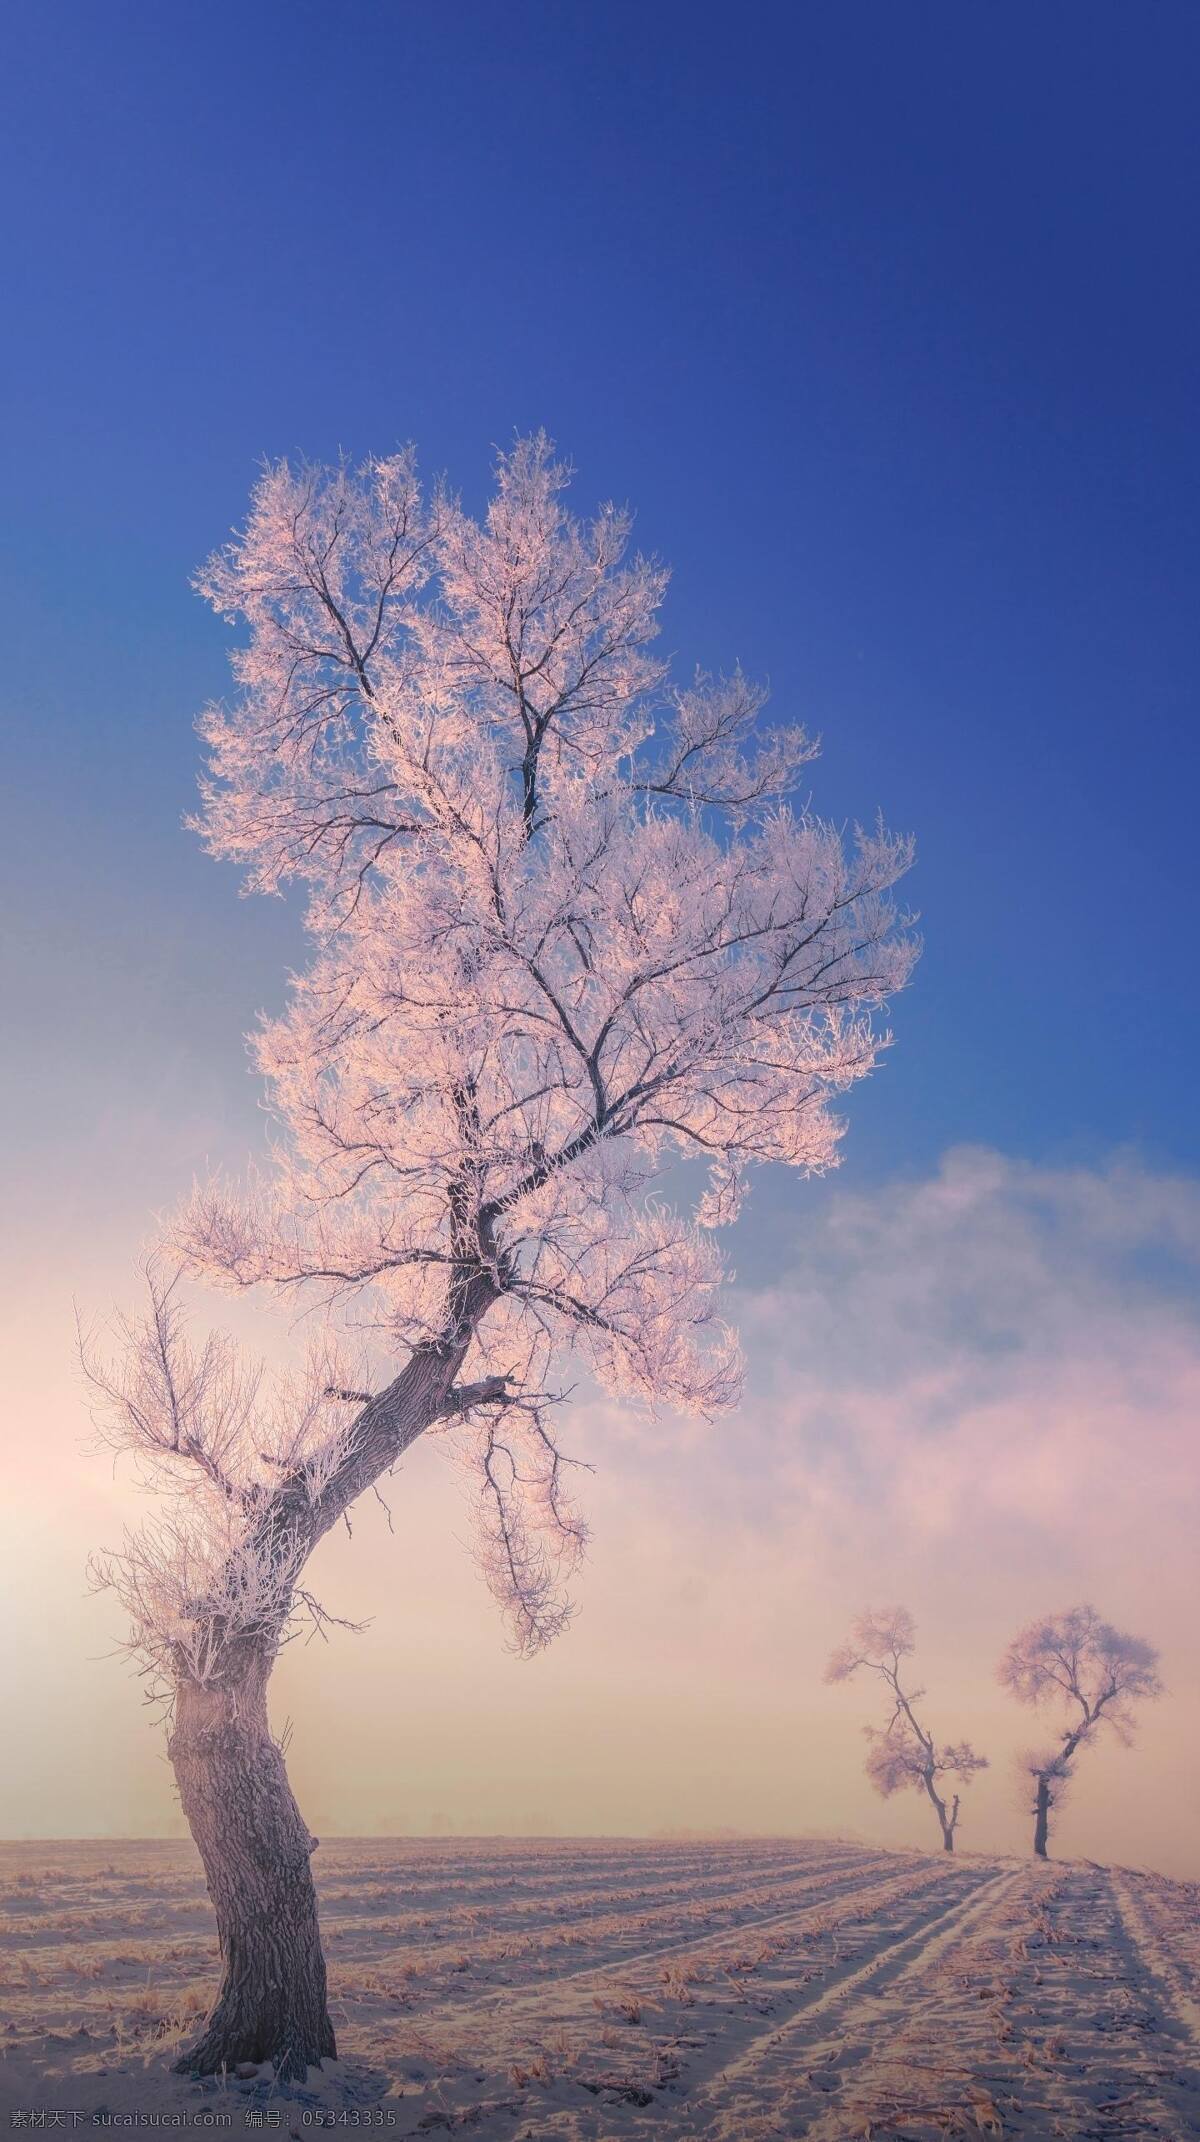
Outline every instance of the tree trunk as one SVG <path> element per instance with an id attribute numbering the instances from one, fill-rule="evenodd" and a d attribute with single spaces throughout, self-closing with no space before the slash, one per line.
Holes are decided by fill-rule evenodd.
<path id="1" fill-rule="evenodd" d="M 218 1926 L 224 1977 L 201 2038 L 177 2064 L 180 2073 L 215 2073 L 244 2061 L 272 2061 L 280 2079 L 302 2078 L 308 2066 L 336 2056 L 309 1855 L 316 1847 L 293 1799 L 280 1749 L 270 1735 L 265 1694 L 275 1646 L 254 1651 L 235 1637 L 226 1652 L 220 1687 L 180 1682 L 168 1748 L 186 1818 L 202 1859 Z M 341 1459 L 315 1504 L 310 1500 L 303 1473 L 286 1476 L 261 1512 L 250 1542 L 265 1560 L 289 1557 L 293 1583 L 311 1550 L 354 1500 L 438 1417 L 505 1396 L 506 1375 L 453 1389 L 472 1332 L 495 1294 L 486 1273 L 467 1283 L 444 1341 L 416 1349 L 391 1385 L 363 1406 Z"/>
<path id="2" fill-rule="evenodd" d="M 936 1790 L 932 1776 L 925 1774 L 922 1780 L 924 1788 L 938 1818 L 941 1830 L 944 1850 L 951 1853 L 954 1849 L 953 1839 L 955 1822 L 957 1818 L 957 1799 L 953 1817 L 948 1817 L 945 1804 Z"/>
<path id="3" fill-rule="evenodd" d="M 168 1750 L 186 1818 L 200 1853 L 217 1921 L 223 1972 L 220 1990 L 201 2036 L 177 2064 L 179 2073 L 212 2074 L 243 2061 L 272 2061 L 279 2079 L 303 2079 L 307 2067 L 337 2055 L 326 1995 L 326 1975 L 310 1861 L 315 1846 L 291 1793 L 281 1752 L 269 1731 L 265 1693 L 271 1662 L 255 1658 L 235 1685 L 209 1689 L 185 1682 L 178 1689 Z"/>
<path id="4" fill-rule="evenodd" d="M 1045 1859 L 1049 1856 L 1047 1851 L 1050 1801 L 1050 1789 L 1049 1780 L 1045 1777 L 1039 1777 L 1037 1783 L 1035 1814 L 1034 1855 Z"/>

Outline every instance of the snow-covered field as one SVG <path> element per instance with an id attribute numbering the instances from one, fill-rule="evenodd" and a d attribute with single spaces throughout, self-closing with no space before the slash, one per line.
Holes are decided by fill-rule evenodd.
<path id="1" fill-rule="evenodd" d="M 484 2142 L 674 2138 L 918 2138 L 965 2134 L 1084 2138 L 1200 2136 L 1200 1894 L 1195 1886 L 1093 1866 L 886 1853 L 831 1842 L 421 1841 L 326 1842 L 316 1857 L 340 2061 L 277 2094 L 269 2073 L 204 2086 L 169 2076 L 170 2060 L 207 2005 L 216 1960 L 212 1916 L 190 1844 L 0 1844 L 0 1983 L 4 2020 L 0 2096 L 4 2125 L 91 2126 L 95 2114 L 302 2137 L 320 2126 L 361 2126 L 400 2136 L 464 2132 Z"/>

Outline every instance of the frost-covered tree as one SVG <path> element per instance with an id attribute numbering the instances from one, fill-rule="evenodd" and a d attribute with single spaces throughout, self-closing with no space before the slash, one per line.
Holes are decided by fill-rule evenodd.
<path id="1" fill-rule="evenodd" d="M 952 1853 L 960 1814 L 960 1794 L 954 1791 L 949 1806 L 943 1781 L 949 1777 L 968 1785 L 978 1771 L 989 1766 L 986 1757 L 976 1754 L 967 1742 L 939 1745 L 917 1718 L 915 1706 L 924 1699 L 925 1689 L 902 1686 L 901 1666 L 915 1651 L 915 1625 L 911 1613 L 901 1605 L 879 1612 L 867 1610 L 854 1623 L 848 1643 L 833 1653 L 823 1676 L 827 1683 L 841 1683 L 862 1670 L 877 1676 L 887 1688 L 891 1714 L 885 1727 L 864 1727 L 869 1746 L 863 1767 L 875 1790 L 885 1799 L 902 1790 L 915 1790 L 928 1798 L 939 1820 L 944 1850 Z"/>
<path id="2" fill-rule="evenodd" d="M 484 1567 L 523 1652 L 537 1651 L 567 1620 L 562 1584 L 583 1542 L 552 1420 L 568 1362 L 644 1409 L 727 1410 L 739 1392 L 738 1346 L 721 1316 L 714 1230 L 734 1217 L 747 1167 L 776 1161 L 812 1174 L 835 1161 L 838 1099 L 876 1063 L 879 1007 L 905 982 L 916 949 L 890 898 L 911 850 L 879 829 L 845 839 L 791 799 L 815 749 L 798 726 L 762 727 L 763 693 L 739 673 L 674 685 L 653 650 L 666 573 L 628 550 L 629 517 L 608 505 L 582 526 L 564 510 L 566 471 L 540 436 L 500 457 L 494 501 L 478 521 L 443 491 L 423 497 L 411 452 L 353 469 L 272 466 L 258 484 L 245 530 L 206 567 L 199 584 L 218 612 L 241 628 L 234 699 L 201 719 L 211 758 L 199 823 L 212 854 L 237 861 L 251 890 L 307 885 L 312 961 L 254 1043 L 279 1126 L 268 1173 L 240 1193 L 214 1182 L 197 1190 L 150 1275 L 150 1305 L 109 1360 L 91 1359 L 107 1433 L 136 1453 L 162 1512 L 101 1569 L 130 1610 L 133 1650 L 170 1701 L 169 1755 L 216 1910 L 225 1975 L 212 2015 L 180 2066 L 197 2073 L 268 2057 L 288 2076 L 334 2051 L 305 1827 L 267 1721 L 266 1684 L 279 1646 L 305 1617 L 325 1618 L 304 1577 L 318 1542 L 427 1429 L 446 1430 L 473 1465 Z M 196 1277 L 304 1305 L 321 1335 L 292 1379 L 272 1389 L 222 1340 L 189 1341 L 182 1287 Z M 347 1340 L 370 1347 L 374 1376 L 338 1356 Z M 693 1201 L 683 1156 L 703 1163 L 707 1182 Z"/>
<path id="3" fill-rule="evenodd" d="M 998 1667 L 998 1680 L 1020 1703 L 1059 1712 L 1061 1731 L 1058 1743 L 1026 1752 L 1019 1760 L 1020 1773 L 1033 1790 L 1030 1811 L 1034 1816 L 1034 1854 L 1047 1858 L 1051 1814 L 1064 1801 L 1078 1750 L 1109 1725 L 1124 1746 L 1132 1744 L 1135 1702 L 1155 1698 L 1163 1692 L 1157 1670 L 1158 1653 L 1148 1642 L 1114 1629 L 1089 1605 L 1081 1605 L 1057 1617 L 1029 1623 L 1010 1644 Z"/>

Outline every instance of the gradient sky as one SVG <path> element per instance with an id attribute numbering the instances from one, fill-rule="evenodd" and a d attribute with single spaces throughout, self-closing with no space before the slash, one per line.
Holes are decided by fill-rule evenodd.
<path id="1" fill-rule="evenodd" d="M 214 4 L 12 11 L 0 99 L 0 403 L 4 946 L 8 1364 L 15 1703 L 25 1756 L 4 1778 L 0 1830 L 159 1830 L 176 1820 L 158 1747 L 80 1583 L 83 1557 L 126 1508 L 102 1461 L 86 1455 L 69 1320 L 120 1296 L 150 1220 L 210 1161 L 239 1168 L 263 1135 L 241 1037 L 301 952 L 292 908 L 250 903 L 180 828 L 198 767 L 191 717 L 225 686 L 225 639 L 187 577 L 240 514 L 260 455 L 383 452 L 407 438 L 479 503 L 493 443 L 544 424 L 578 465 L 577 505 L 628 497 L 641 541 L 675 566 L 665 637 L 684 666 L 741 663 L 826 740 L 812 795 L 834 817 L 884 813 L 920 841 L 913 890 L 929 945 L 884 1071 L 854 1098 L 843 1170 L 831 1185 L 763 1182 L 731 1248 L 755 1379 L 737 1424 L 640 1436 L 596 1407 L 577 1440 L 600 1463 L 580 1621 L 547 1660 L 516 1666 L 456 1541 L 456 1505 L 431 1452 L 415 1457 L 397 1541 L 370 1526 L 357 1559 L 330 1544 L 330 1604 L 375 1617 L 370 1634 L 281 1668 L 298 1779 L 318 1828 L 829 1826 L 919 1837 L 918 1808 L 878 1808 L 858 1782 L 858 1692 L 814 1687 L 821 1660 L 864 1595 L 906 1596 L 920 1618 L 930 1681 L 998 1759 L 971 1797 L 989 1841 L 1017 1839 L 1003 1756 L 1031 1735 L 987 1680 L 1013 1622 L 1084 1595 L 1163 1644 L 1172 1694 L 1136 1757 L 1095 1757 L 1105 1790 L 1071 1816 L 1077 1849 L 1139 1857 L 1136 1780 L 1150 1779 L 1160 1863 L 1199 1872 L 1183 1809 L 1198 1755 L 1191 1431 L 1200 1380 L 1195 852 L 1198 280 L 1200 17 L 1192 6 L 638 7 Z"/>

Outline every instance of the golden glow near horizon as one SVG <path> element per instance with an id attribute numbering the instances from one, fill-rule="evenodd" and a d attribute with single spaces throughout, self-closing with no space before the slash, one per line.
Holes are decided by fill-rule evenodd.
<path id="1" fill-rule="evenodd" d="M 293 1720 L 290 1773 L 317 1834 L 848 1831 L 882 1843 L 930 1844 L 928 1812 L 914 1796 L 880 1802 L 863 1779 L 861 1727 L 877 1715 L 869 1687 L 823 1688 L 820 1669 L 860 1605 L 903 1598 L 918 1620 L 917 1676 L 939 1736 L 972 1739 L 992 1760 L 965 1798 L 960 1848 L 1023 1851 L 1029 1841 L 1011 1758 L 1047 1732 L 996 1687 L 995 1658 L 1023 1620 L 1083 1598 L 1161 1648 L 1167 1695 L 1144 1711 L 1134 1747 L 1085 1750 L 1055 1841 L 1058 1852 L 1200 1874 L 1190 1788 L 1200 1754 L 1200 1689 L 1194 1652 L 1196 1493 L 1191 1441 L 1200 1391 L 1200 1340 L 1187 1308 L 1163 1283 L 1155 1248 L 1189 1257 L 1199 1236 L 1196 1186 L 1139 1171 L 1038 1173 L 985 1154 L 953 1155 L 936 1178 L 866 1198 L 837 1190 L 776 1281 L 734 1301 L 753 1374 L 741 1413 L 707 1427 L 663 1421 L 646 1430 L 605 1401 L 577 1405 L 570 1446 L 599 1468 L 583 1489 L 594 1545 L 575 1588 L 579 1617 L 543 1657 L 527 1663 L 505 1654 L 501 1623 L 465 1552 L 464 1486 L 433 1437 L 413 1452 L 387 1490 L 395 1531 L 370 1497 L 318 1553 L 313 1586 L 332 1611 L 370 1626 L 288 1648 L 272 1686 L 275 1723 Z M 10 1836 L 184 1834 L 160 1737 L 129 1667 L 112 1653 L 121 1628 L 112 1602 L 87 1595 L 85 1559 L 138 1513 L 132 1487 L 92 1450 L 71 1345 L 71 1302 L 45 1275 L 67 1267 L 49 1237 L 8 1271 L 4 1710 L 11 1749 L 0 1786 L 0 1833 Z M 89 1307 L 126 1292 L 121 1210 L 69 1277 Z"/>

